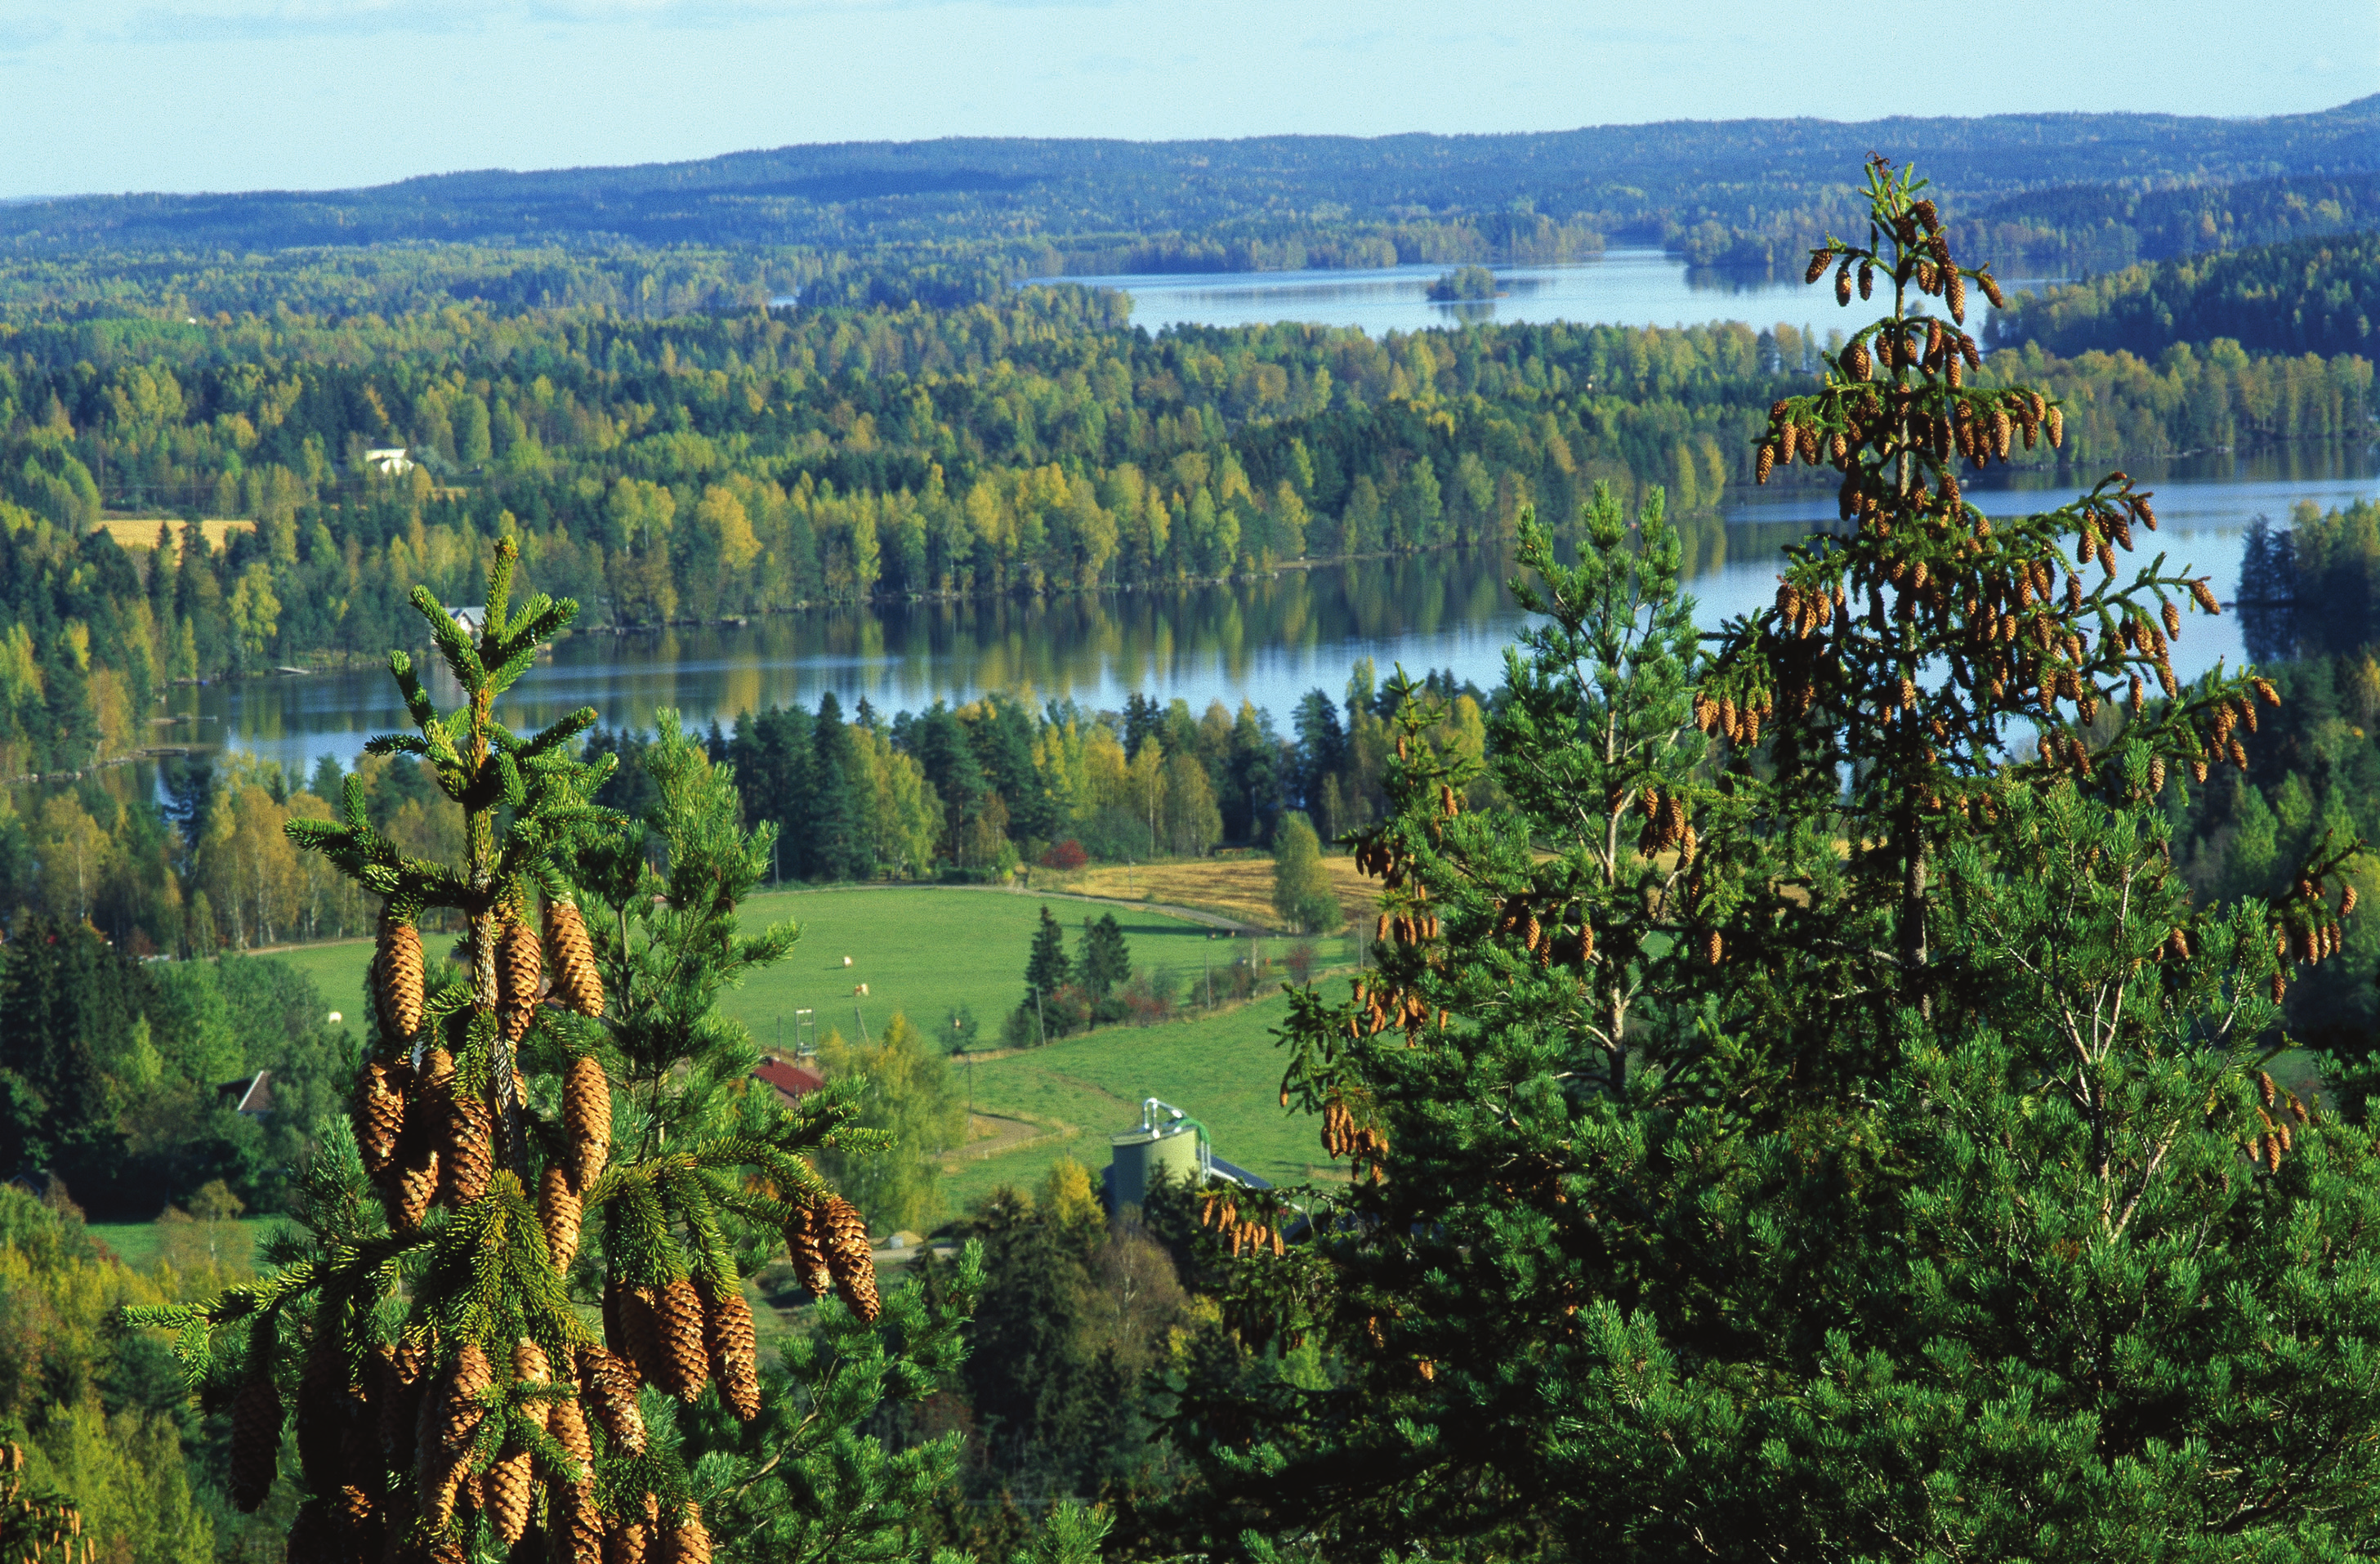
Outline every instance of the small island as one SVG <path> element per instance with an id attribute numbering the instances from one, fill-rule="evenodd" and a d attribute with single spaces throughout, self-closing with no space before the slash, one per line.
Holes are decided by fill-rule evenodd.
<path id="1" fill-rule="evenodd" d="M 1469 265 L 1443 274 L 1428 287 L 1428 298 L 1443 302 L 1489 300 L 1500 296 L 1493 274 L 1486 266 Z"/>

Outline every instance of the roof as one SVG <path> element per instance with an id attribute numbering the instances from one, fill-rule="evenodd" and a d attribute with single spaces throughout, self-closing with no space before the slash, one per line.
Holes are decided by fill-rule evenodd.
<path id="1" fill-rule="evenodd" d="M 766 1060 L 752 1072 L 752 1078 L 772 1088 L 790 1104 L 798 1102 L 802 1097 L 820 1088 L 826 1084 L 824 1075 L 813 1068 L 771 1057 Z"/>
<path id="2" fill-rule="evenodd" d="M 236 1112 L 261 1115 L 269 1114 L 274 1110 L 269 1071 L 260 1071 L 250 1077 L 230 1083 L 218 1089 L 219 1101 Z"/>

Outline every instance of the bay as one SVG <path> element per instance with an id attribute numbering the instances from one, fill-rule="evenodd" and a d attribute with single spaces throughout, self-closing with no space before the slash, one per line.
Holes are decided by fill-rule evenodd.
<path id="1" fill-rule="evenodd" d="M 505 718 L 522 731 L 589 704 L 608 726 L 650 727 L 656 708 L 674 707 L 698 725 L 834 692 L 848 714 L 860 699 L 888 714 L 1002 689 L 1030 700 L 1072 699 L 1091 709 L 1118 709 L 1131 692 L 1191 703 L 1253 701 L 1285 724 L 1295 699 L 1310 687 L 1342 695 L 1356 661 L 1369 658 L 1379 672 L 1445 669 L 1487 689 L 1500 678 L 1503 651 L 1526 619 L 1507 588 L 1514 567 L 1507 551 L 1471 550 L 1336 563 L 1221 585 L 1059 597 L 885 604 L 773 616 L 744 625 L 567 637 L 506 697 Z M 2131 465 L 2131 475 L 2155 491 L 2162 529 L 2141 539 L 2141 562 L 2162 549 L 2231 596 L 2246 526 L 2259 514 L 2280 525 L 2300 501 L 2326 509 L 2380 496 L 2380 455 L 2372 447 L 2319 446 Z M 191 719 L 177 734 L 252 752 L 302 771 L 325 753 L 351 765 L 369 734 L 403 727 L 405 713 L 384 670 L 359 670 L 175 690 L 168 709 Z M 1833 522 L 1832 489 L 1779 483 L 1730 495 L 1722 512 L 1682 521 L 1698 621 L 1707 628 L 1771 600 L 1781 547 Z M 1988 515 L 2014 515 L 2063 503 L 2097 474 L 1995 471 L 1967 490 Z M 2176 669 L 2186 675 L 2242 655 L 2235 618 L 2192 616 L 2176 648 Z"/>

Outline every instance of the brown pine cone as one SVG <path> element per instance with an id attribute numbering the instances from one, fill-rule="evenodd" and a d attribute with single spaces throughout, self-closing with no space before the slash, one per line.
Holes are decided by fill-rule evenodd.
<path id="1" fill-rule="evenodd" d="M 683 1401 L 697 1400 L 708 1380 L 704 1311 L 700 1295 L 690 1279 L 681 1279 L 668 1283 L 660 1292 L 653 1307 L 661 1351 L 659 1385 Z"/>
<path id="2" fill-rule="evenodd" d="M 614 1285 L 622 1352 L 636 1365 L 640 1380 L 668 1389 L 673 1388 L 663 1359 L 662 1336 L 654 1296 L 651 1290 Z"/>
<path id="3" fill-rule="evenodd" d="M 561 1167 L 549 1165 L 540 1175 L 538 1194 L 538 1215 L 555 1272 L 567 1274 L 578 1249 L 583 1205 L 571 1186 L 569 1177 Z"/>
<path id="4" fill-rule="evenodd" d="M 612 1110 L 610 1081 L 601 1063 L 590 1056 L 573 1060 L 565 1073 L 563 1101 L 564 1122 L 573 1143 L 575 1186 L 582 1196 L 592 1189 L 601 1177 L 608 1158 Z"/>
<path id="5" fill-rule="evenodd" d="M 542 976 L 542 958 L 540 943 L 534 932 L 518 918 L 507 918 L 497 939 L 496 971 L 499 1018 L 505 1042 L 516 1043 L 527 1033 L 535 1014 Z"/>
<path id="6" fill-rule="evenodd" d="M 507 1546 L 517 1542 L 527 1531 L 531 1512 L 532 1485 L 530 1470 L 531 1456 L 527 1450 L 511 1450 L 496 1461 L 488 1471 L 484 1486 L 484 1508 L 496 1533 Z"/>
<path id="7" fill-rule="evenodd" d="M 406 1118 L 405 1094 L 411 1084 L 412 1069 L 405 1061 L 384 1062 L 373 1060 L 365 1065 L 354 1107 L 358 1144 L 367 1173 L 377 1181 L 388 1172 L 395 1158 Z"/>
<path id="8" fill-rule="evenodd" d="M 865 1322 L 874 1322 L 881 1310 L 865 1220 L 853 1206 L 838 1194 L 829 1194 L 821 1204 L 824 1231 L 820 1243 L 835 1290 L 856 1315 Z"/>
<path id="9" fill-rule="evenodd" d="M 398 919 L 385 904 L 381 917 L 374 967 L 375 989 L 380 1024 L 386 1041 L 407 1041 L 419 1030 L 424 1017 L 424 957 L 419 933 L 409 921 Z"/>
<path id="10" fill-rule="evenodd" d="M 545 907 L 546 944 L 554 967 L 554 991 L 571 1009 L 591 1018 L 601 1018 L 604 1012 L 605 998 L 590 940 L 577 907 L 566 901 L 549 901 Z"/>
<path id="11" fill-rule="evenodd" d="M 580 1348 L 579 1358 L 585 1400 L 610 1441 L 638 1454 L 645 1449 L 646 1436 L 637 1398 L 640 1378 L 631 1361 L 601 1347 Z"/>
<path id="12" fill-rule="evenodd" d="M 555 1401 L 549 1418 L 549 1430 L 555 1441 L 575 1464 L 575 1470 L 548 1473 L 550 1476 L 565 1483 L 587 1480 L 591 1472 L 592 1446 L 580 1402 L 573 1399 Z"/>
<path id="13" fill-rule="evenodd" d="M 711 1558 L 711 1544 L 698 1504 L 690 1500 L 683 1507 L 676 1524 L 666 1535 L 662 1554 L 665 1564 L 709 1564 Z"/>
<path id="14" fill-rule="evenodd" d="M 613 1522 L 604 1536 L 602 1554 L 604 1564 L 647 1564 L 650 1534 L 648 1525 L 640 1519 L 620 1518 Z"/>
<path id="15" fill-rule="evenodd" d="M 717 1298 L 704 1297 L 705 1340 L 710 1374 L 718 1381 L 723 1400 L 739 1421 L 751 1421 L 761 1409 L 757 1370 L 757 1344 L 753 1318 L 740 1290 Z"/>
<path id="16" fill-rule="evenodd" d="M 268 1373 L 251 1374 L 234 1404 L 229 1459 L 229 1489 L 235 1507 L 244 1513 L 252 1513 L 261 1507 L 273 1481 L 282 1435 L 283 1409 L 279 1394 Z"/>
<path id="17" fill-rule="evenodd" d="M 458 1207 L 475 1203 L 484 1195 L 492 1170 L 492 1113 L 485 1100 L 475 1092 L 458 1089 L 450 1098 L 444 1144 L 441 1156 L 442 1191 L 451 1205 Z"/>
<path id="18" fill-rule="evenodd" d="M 429 1406 L 435 1446 L 448 1457 L 459 1457 L 468 1452 L 486 1412 L 480 1399 L 493 1384 L 493 1368 L 479 1343 L 468 1341 L 461 1346 L 441 1392 Z"/>
<path id="19" fill-rule="evenodd" d="M 552 1513 L 549 1522 L 550 1564 L 600 1564 L 603 1557 L 603 1526 L 591 1483 L 579 1483 L 555 1487 L 552 1497 Z"/>
<path id="20" fill-rule="evenodd" d="M 424 1147 L 395 1172 L 395 1186 L 386 1200 L 391 1224 L 402 1231 L 419 1229 L 431 1203 L 439 1182 L 439 1157 L 434 1149 Z"/>
<path id="21" fill-rule="evenodd" d="M 549 1360 L 541 1345 L 525 1335 L 516 1342 L 512 1359 L 513 1378 L 522 1386 L 543 1386 L 552 1382 Z M 548 1429 L 552 1410 L 557 1403 L 552 1400 L 540 1400 L 524 1402 L 521 1409 L 530 1422 L 541 1429 Z"/>
<path id="22" fill-rule="evenodd" d="M 797 1206 L 783 1232 L 791 1259 L 803 1286 L 818 1297 L 824 1297 L 833 1285 L 822 1242 L 823 1226 L 819 1206 L 808 1204 Z"/>

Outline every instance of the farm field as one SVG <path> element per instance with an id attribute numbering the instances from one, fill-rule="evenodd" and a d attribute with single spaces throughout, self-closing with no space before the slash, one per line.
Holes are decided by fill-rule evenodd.
<path id="1" fill-rule="evenodd" d="M 1129 901 L 1151 901 L 1208 911 L 1268 929 L 1280 924 L 1272 904 L 1272 864 L 1269 855 L 1251 853 L 1242 856 L 1134 866 L 1100 865 L 1050 878 L 1052 885 L 1085 895 Z M 1322 858 L 1345 918 L 1352 924 L 1368 923 L 1376 909 L 1379 886 L 1358 873 L 1351 855 L 1332 854 Z M 1036 870 L 1037 879 L 1051 872 Z"/>
<path id="2" fill-rule="evenodd" d="M 956 1215 L 1001 1183 L 1030 1185 L 1062 1157 L 1072 1157 L 1098 1173 L 1109 1161 L 1108 1134 L 1135 1122 L 1141 1099 L 1154 1095 L 1206 1124 L 1219 1156 L 1277 1183 L 1303 1180 L 1322 1161 L 1317 1122 L 1281 1109 L 1277 1097 L 1284 1059 L 1270 1033 L 1288 1014 L 1287 998 L 1277 991 L 1236 1008 L 1149 1027 L 1115 1026 L 958 1068 L 973 1071 L 977 1111 L 1026 1116 L 1063 1134 L 1010 1153 L 947 1158 L 941 1186 L 946 1215 Z"/>
<path id="3" fill-rule="evenodd" d="M 751 927 L 791 917 L 804 931 L 792 956 L 723 997 L 722 1010 L 747 1025 L 761 1048 L 795 1048 L 797 1012 L 811 1009 L 819 1032 L 879 1035 L 896 1012 L 940 1034 L 953 1007 L 970 1007 L 981 1026 L 977 1047 L 996 1056 L 953 1066 L 963 1083 L 971 1072 L 977 1148 L 944 1161 L 943 1216 L 953 1217 L 1001 1182 L 1032 1184 L 1056 1158 L 1070 1155 L 1098 1171 L 1108 1160 L 1107 1134 L 1133 1121 L 1142 1098 L 1155 1095 L 1208 1124 L 1219 1155 L 1275 1182 L 1304 1178 L 1319 1154 L 1312 1126 L 1278 1108 L 1281 1054 L 1269 1033 L 1286 1014 L 1286 1001 L 1269 979 L 1250 1003 L 1147 1027 L 1113 1026 L 1020 1052 L 998 1052 L 1000 1021 L 1025 994 L 1022 973 L 1040 906 L 1047 903 L 1074 940 L 1084 917 L 1113 910 L 1125 930 L 1136 969 L 1171 967 L 1193 991 L 1212 960 L 1219 973 L 1238 958 L 1284 957 L 1293 940 L 1235 936 L 1147 908 L 1099 906 L 1061 895 L 937 887 L 836 888 L 758 893 L 744 904 Z M 369 942 L 351 941 L 273 952 L 313 976 L 328 1002 L 361 1036 Z M 1158 866 L 1208 872 L 1208 880 L 1177 879 L 1210 908 L 1238 864 Z M 1349 961 L 1351 940 L 1315 940 L 1323 964 Z"/>
<path id="4" fill-rule="evenodd" d="M 794 1049 L 796 1012 L 808 1008 L 820 1031 L 877 1035 L 897 1012 L 920 1026 L 945 1029 L 950 1009 L 967 1006 L 984 1027 L 979 1048 L 995 1044 L 1002 1017 L 1026 995 L 1023 974 L 1040 906 L 1046 902 L 1075 941 L 1084 918 L 1112 910 L 1123 927 L 1136 968 L 1170 967 L 1190 980 L 1212 960 L 1219 967 L 1261 945 L 1270 951 L 1281 942 L 1249 940 L 1151 910 L 1098 906 L 1053 894 L 906 886 L 878 888 L 849 887 L 760 892 L 744 903 L 745 923 L 753 929 L 790 918 L 802 927 L 802 939 L 787 958 L 722 998 L 724 1012 L 747 1025 L 762 1048 L 776 1047 L 782 1023 L 783 1049 Z M 273 951 L 313 976 L 326 1001 L 359 1037 L 365 1025 L 363 982 L 370 942 L 356 940 Z M 443 938 L 429 938 L 433 953 L 444 950 Z"/>

